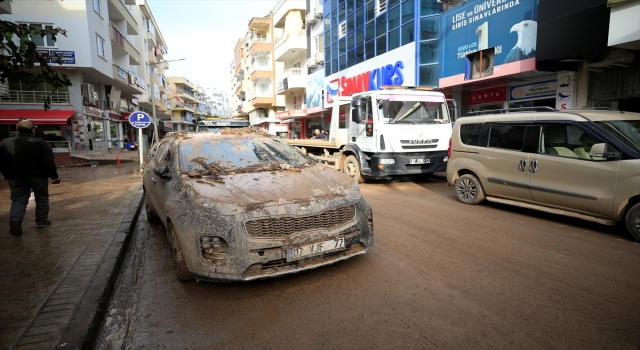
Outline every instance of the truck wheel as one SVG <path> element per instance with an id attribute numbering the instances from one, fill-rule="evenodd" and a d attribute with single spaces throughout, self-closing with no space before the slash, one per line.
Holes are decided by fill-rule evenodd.
<path id="1" fill-rule="evenodd" d="M 472 205 L 481 203 L 485 199 L 485 195 L 481 184 L 479 180 L 476 176 L 470 174 L 466 174 L 459 177 L 455 182 L 454 186 L 458 200 L 466 204 L 472 204 Z"/>
<path id="2" fill-rule="evenodd" d="M 193 278 L 187 267 L 186 262 L 183 255 L 183 251 L 177 238 L 175 234 L 172 223 L 168 222 L 167 225 L 167 234 L 170 239 L 169 244 L 171 245 L 172 251 L 174 258 L 176 275 L 178 280 L 182 282 L 192 280 Z"/>
<path id="3" fill-rule="evenodd" d="M 343 172 L 348 175 L 355 179 L 359 183 L 364 183 L 366 180 L 366 176 L 362 175 L 360 170 L 360 166 L 357 158 L 352 155 L 348 155 L 343 164 Z"/>
<path id="4" fill-rule="evenodd" d="M 631 207 L 627 213 L 625 221 L 628 230 L 635 239 L 640 241 L 640 202 Z"/>

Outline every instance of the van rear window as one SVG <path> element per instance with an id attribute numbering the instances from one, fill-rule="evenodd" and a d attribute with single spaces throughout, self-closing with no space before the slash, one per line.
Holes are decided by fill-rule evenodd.
<path id="1" fill-rule="evenodd" d="M 464 124 L 460 126 L 460 138 L 462 143 L 466 145 L 471 145 L 475 146 L 478 145 L 478 141 L 483 124 L 479 123 L 477 124 Z"/>
<path id="2" fill-rule="evenodd" d="M 516 150 L 520 151 L 523 149 L 523 145 L 526 126 L 497 125 L 491 125 L 489 140 L 489 147 Z"/>

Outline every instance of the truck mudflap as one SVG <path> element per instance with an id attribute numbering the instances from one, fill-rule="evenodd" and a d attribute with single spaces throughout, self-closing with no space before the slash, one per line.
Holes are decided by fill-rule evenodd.
<path id="1" fill-rule="evenodd" d="M 406 153 L 377 153 L 372 155 L 369 162 L 371 171 L 371 176 L 387 176 L 400 175 L 427 174 L 446 171 L 447 163 L 447 151 L 434 151 L 432 152 Z"/>

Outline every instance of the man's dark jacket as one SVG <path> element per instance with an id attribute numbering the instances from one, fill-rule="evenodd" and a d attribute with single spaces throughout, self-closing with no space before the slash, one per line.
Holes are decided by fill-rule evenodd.
<path id="1" fill-rule="evenodd" d="M 6 179 L 50 178 L 57 179 L 58 177 L 56 166 L 54 160 L 54 155 L 51 147 L 43 140 L 35 137 L 30 133 L 19 133 L 17 136 L 5 139 L 0 144 L 0 170 Z"/>

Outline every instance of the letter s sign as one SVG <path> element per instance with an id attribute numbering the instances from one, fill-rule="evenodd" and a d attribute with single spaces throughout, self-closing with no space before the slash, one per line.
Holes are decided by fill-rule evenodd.
<path id="1" fill-rule="evenodd" d="M 561 105 L 561 110 L 565 110 L 567 109 L 567 105 L 568 104 L 564 103 L 562 104 Z"/>

